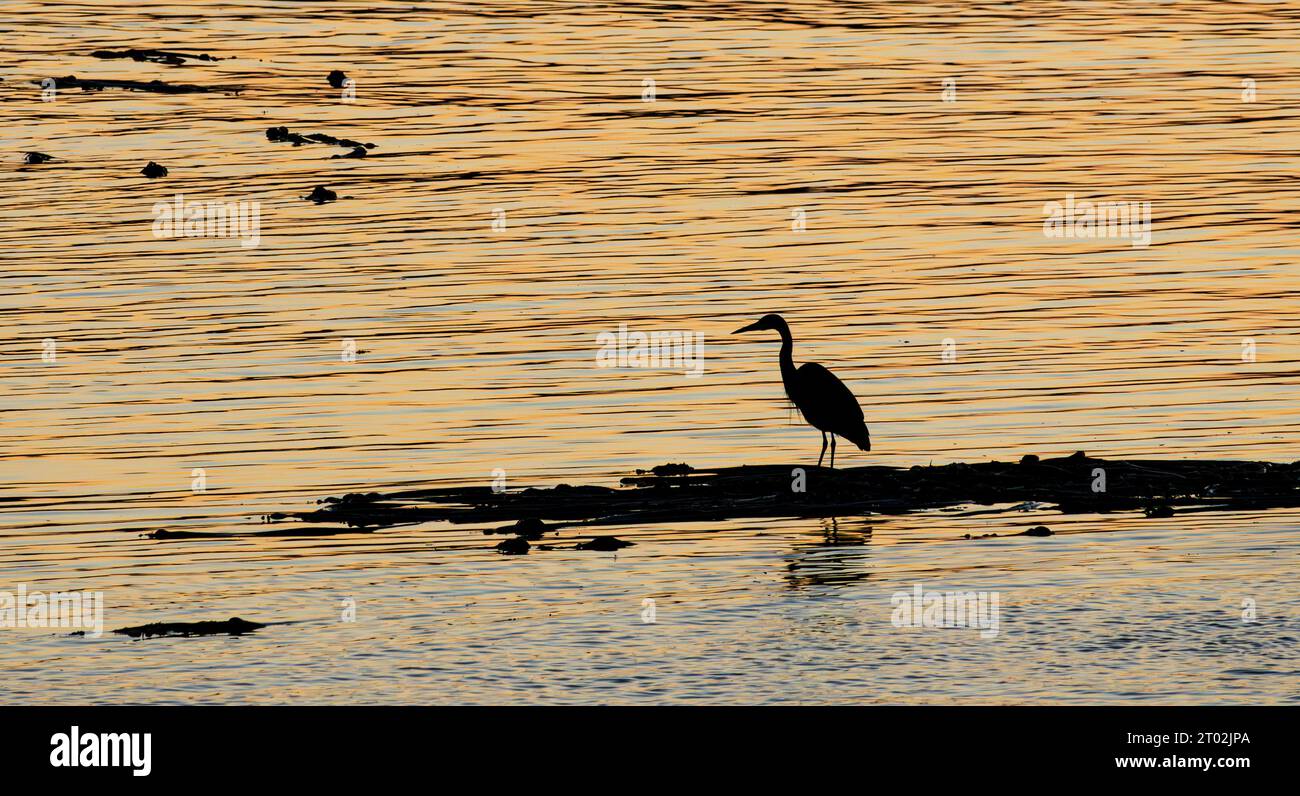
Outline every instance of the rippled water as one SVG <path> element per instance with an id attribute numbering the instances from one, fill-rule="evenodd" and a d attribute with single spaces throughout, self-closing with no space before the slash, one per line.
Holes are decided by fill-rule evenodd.
<path id="1" fill-rule="evenodd" d="M 781 397 L 774 340 L 728 334 L 766 312 L 781 311 L 794 327 L 797 360 L 822 361 L 848 382 L 866 409 L 875 451 L 841 450 L 841 464 L 910 464 L 1056 454 L 1294 460 L 1299 409 L 1295 157 L 1300 13 L 1281 4 L 931 3 L 327 3 L 262 1 L 222 4 L 9 3 L 0 12 L 9 57 L 1 64 L 0 359 L 0 589 L 102 589 L 109 627 L 166 619 L 248 618 L 281 623 L 247 637 L 137 642 L 8 629 L 0 652 L 14 701 L 338 702 L 619 701 L 1296 701 L 1299 692 L 1296 512 L 1201 514 L 1165 520 L 1007 512 L 613 528 L 638 545 L 617 555 L 563 551 L 502 559 L 478 527 L 430 525 L 332 537 L 158 542 L 139 536 L 154 529 L 252 531 L 267 511 L 304 508 L 325 495 L 410 484 L 488 482 L 499 467 L 510 486 L 612 482 L 632 469 L 672 460 L 702 466 L 813 461 L 820 437 L 792 418 Z M 915 585 L 1001 594 L 1001 634 L 893 628 L 890 595 Z M 1045 238 L 1044 203 L 1076 199 L 1150 201 L 1152 241 Z M 596 368 L 597 334 L 631 329 L 704 334 L 704 372 Z M 154 204 L 186 200 L 261 202 L 261 242 L 153 236 Z M 44 101 L 40 79 L 66 76 L 242 86 L 242 92 L 176 95 L 67 89 Z M 210 53 L 225 60 L 173 66 L 89 57 L 90 51 L 134 46 Z M 268 142 L 266 127 L 374 142 L 367 159 L 335 159 L 345 148 Z M 1058 531 L 1051 539 L 959 539 L 1042 523 Z M 355 79 L 355 102 L 324 80 L 336 68 Z M 321 206 L 300 199 L 319 184 L 344 198 Z M 159 181 L 138 175 L 151 159 L 171 170 Z M 338 622 L 343 598 L 356 600 L 358 622 Z M 34 149 L 57 160 L 27 167 L 20 154 Z M 657 623 L 642 622 L 643 598 L 656 599 Z M 1256 600 L 1259 622 L 1241 621 L 1244 599 Z"/>

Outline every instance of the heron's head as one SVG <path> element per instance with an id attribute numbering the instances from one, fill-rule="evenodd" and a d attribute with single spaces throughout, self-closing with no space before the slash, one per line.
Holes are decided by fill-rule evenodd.
<path id="1" fill-rule="evenodd" d="M 758 321 L 735 331 L 733 334 L 741 333 L 760 330 L 775 330 L 788 329 L 788 326 L 782 317 L 778 314 L 772 313 L 764 316 Z"/>

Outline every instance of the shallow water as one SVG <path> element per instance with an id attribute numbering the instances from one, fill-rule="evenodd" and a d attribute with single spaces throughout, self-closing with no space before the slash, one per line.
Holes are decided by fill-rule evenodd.
<path id="1" fill-rule="evenodd" d="M 650 526 L 609 530 L 638 544 L 616 555 L 561 550 L 502 559 L 480 528 L 437 524 L 331 537 L 156 542 L 139 536 L 152 529 L 258 531 L 261 515 L 353 489 L 490 481 L 500 468 L 509 486 L 607 482 L 652 464 L 813 463 L 820 437 L 792 418 L 781 397 L 774 339 L 730 331 L 779 310 L 794 328 L 797 358 L 829 365 L 863 402 L 875 448 L 869 456 L 842 446 L 839 463 L 898 465 L 1054 454 L 1295 460 L 1299 353 L 1295 157 L 1298 14 L 1277 4 L 1192 3 L 1141 9 L 1113 2 L 998 5 L 791 3 L 267 3 L 223 5 L 8 4 L 0 13 L 11 56 L 0 67 L 4 146 L 0 148 L 0 389 L 0 588 L 103 590 L 109 628 L 164 619 L 244 618 L 283 623 L 241 638 L 134 641 L 8 629 L 0 653 L 15 701 L 451 702 L 455 701 L 1283 702 L 1299 697 L 1296 512 L 1202 513 L 1163 520 L 1009 512 Z M 890 595 L 914 586 L 1000 593 L 1000 633 L 892 627 Z M 1151 202 L 1152 241 L 1045 238 L 1043 207 L 1067 198 Z M 153 236 L 153 207 L 179 193 L 191 200 L 261 202 L 260 242 Z M 704 334 L 704 370 L 597 368 L 598 333 L 629 329 Z M 239 94 L 43 93 L 34 80 L 59 75 L 244 86 Z M 227 56 L 177 67 L 88 57 L 91 50 L 135 45 Z M 376 143 L 366 160 L 330 159 L 344 148 L 267 142 L 274 125 Z M 1058 536 L 962 541 L 959 537 L 1044 523 Z M 337 67 L 356 79 L 352 103 L 324 80 Z M 319 184 L 346 198 L 320 206 L 299 199 Z M 150 159 L 170 168 L 161 181 L 138 175 Z M 37 167 L 20 164 L 29 149 L 59 158 Z M 339 622 L 342 599 L 356 600 L 357 622 Z M 1256 600 L 1259 622 L 1242 622 L 1242 600 Z M 656 623 L 642 622 L 644 598 L 656 600 Z"/>

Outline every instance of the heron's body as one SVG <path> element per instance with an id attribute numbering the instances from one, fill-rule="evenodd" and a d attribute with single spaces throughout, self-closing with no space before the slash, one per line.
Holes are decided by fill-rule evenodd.
<path id="1" fill-rule="evenodd" d="M 781 335 L 780 366 L 785 392 L 809 424 L 823 432 L 822 456 L 817 463 L 820 467 L 827 446 L 826 435 L 830 433 L 831 465 L 834 466 L 835 435 L 843 437 L 865 451 L 870 451 L 870 439 L 861 408 L 849 388 L 826 368 L 816 363 L 807 363 L 796 369 L 792 357 L 793 342 L 788 325 L 780 315 L 770 314 L 755 323 L 736 332 L 766 329 L 776 330 Z"/>

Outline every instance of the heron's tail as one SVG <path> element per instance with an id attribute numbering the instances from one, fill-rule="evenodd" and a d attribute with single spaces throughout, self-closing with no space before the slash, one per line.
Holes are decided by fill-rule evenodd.
<path id="1" fill-rule="evenodd" d="M 860 428 L 848 434 L 841 435 L 855 444 L 863 451 L 871 451 L 871 446 L 869 432 L 864 422 Z"/>

